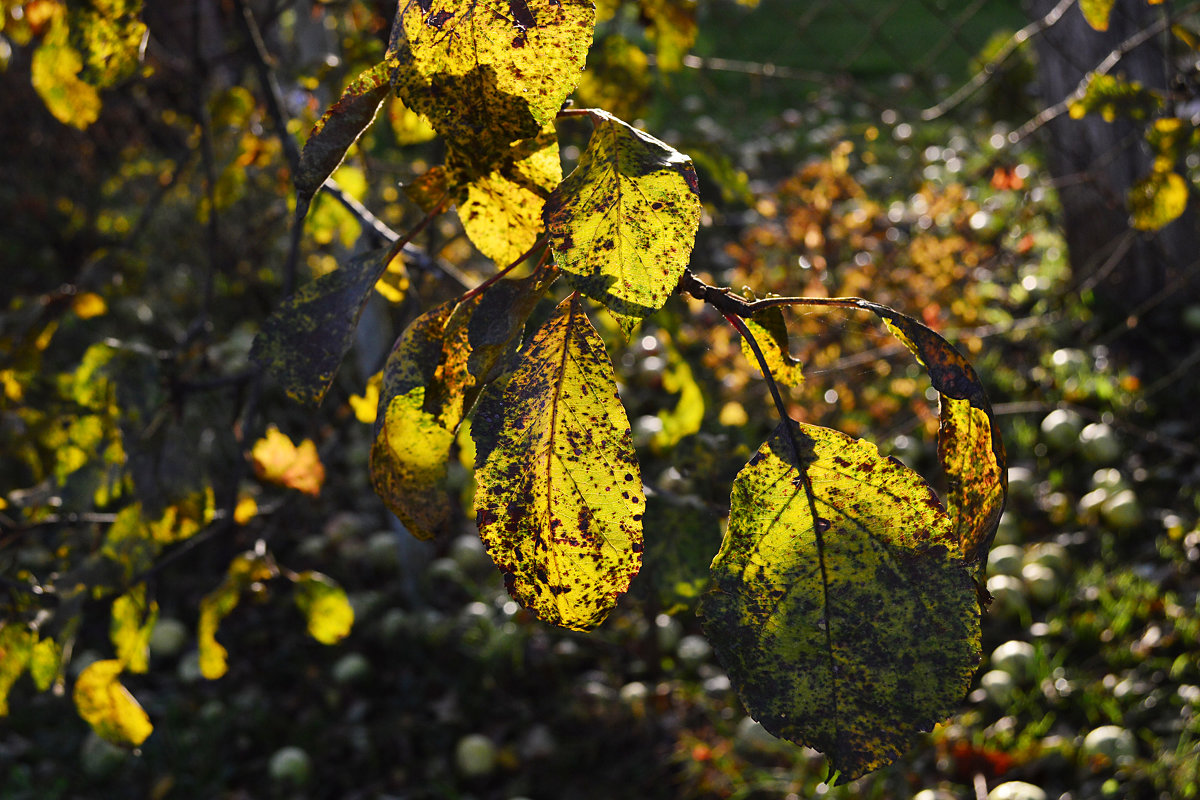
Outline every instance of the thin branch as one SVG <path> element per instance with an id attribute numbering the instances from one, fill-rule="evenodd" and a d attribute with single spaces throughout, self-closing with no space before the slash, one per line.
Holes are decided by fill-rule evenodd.
<path id="1" fill-rule="evenodd" d="M 547 244 L 548 237 L 542 236 L 529 249 L 510 264 L 477 286 L 467 292 L 460 298 L 459 302 L 465 301 L 485 291 L 515 268 L 523 263 L 535 252 Z M 544 250 L 535 267 L 535 272 L 544 266 L 550 250 Z"/>
<path id="2" fill-rule="evenodd" d="M 1074 4 L 1076 0 L 1061 0 L 1046 15 L 1014 33 L 989 62 L 982 67 L 978 73 L 941 103 L 922 111 L 920 116 L 923 121 L 933 121 L 955 108 L 986 84 L 1022 44 L 1057 23 L 1070 6 Z"/>
<path id="3" fill-rule="evenodd" d="M 1162 18 L 1139 31 L 1122 42 L 1097 64 L 1095 68 L 1081 79 L 1075 90 L 1058 102 L 1046 108 L 1016 131 L 1008 135 L 1008 144 L 1016 144 L 1068 111 L 1071 104 L 1084 97 L 1093 77 L 1106 75 L 1118 65 L 1123 57 L 1150 39 L 1166 30 L 1169 24 L 1169 18 Z M 1200 9 L 1200 2 L 1195 2 L 1180 10 L 1179 15 L 1188 14 Z"/>

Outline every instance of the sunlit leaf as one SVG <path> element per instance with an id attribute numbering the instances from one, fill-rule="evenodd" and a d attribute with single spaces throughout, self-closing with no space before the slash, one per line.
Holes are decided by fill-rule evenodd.
<path id="1" fill-rule="evenodd" d="M 551 126 L 536 137 L 519 142 L 487 173 L 467 182 L 464 199 L 459 203 L 458 213 L 468 237 L 482 253 L 505 267 L 530 249 L 539 237 L 543 228 L 542 210 L 547 198 L 563 177 L 556 135 Z"/>
<path id="2" fill-rule="evenodd" d="M 647 35 L 655 45 L 658 67 L 663 70 L 674 71 L 683 67 L 683 59 L 694 43 L 697 33 L 696 0 L 640 0 L 641 16 L 649 23 Z"/>
<path id="3" fill-rule="evenodd" d="M 1007 467 L 1004 446 L 983 386 L 969 362 L 941 336 L 924 325 L 887 307 L 860 301 L 860 306 L 881 316 L 890 331 L 913 353 L 928 372 L 934 389 L 940 393 L 939 460 L 947 481 L 946 504 L 958 545 L 964 559 L 978 574 L 985 563 L 1007 497 Z"/>
<path id="4" fill-rule="evenodd" d="M 44 691 L 50 688 L 59 676 L 62 659 L 62 649 L 54 639 L 48 638 L 42 638 L 34 645 L 31 652 L 28 668 L 35 685 L 39 691 Z"/>
<path id="5" fill-rule="evenodd" d="M 456 432 L 500 360 L 511 352 L 531 311 L 553 279 L 549 271 L 541 270 L 522 280 L 502 280 L 456 305 L 446 304 L 420 317 L 403 333 L 385 368 L 374 442 L 371 453 L 371 473 L 374 489 L 417 538 L 432 538 L 443 528 L 452 506 L 445 486 L 446 465 Z"/>
<path id="6" fill-rule="evenodd" d="M 233 512 L 233 518 L 235 523 L 239 525 L 244 525 L 254 518 L 258 512 L 258 506 L 256 501 L 253 497 L 247 496 L 243 496 L 238 499 Z"/>
<path id="7" fill-rule="evenodd" d="M 297 605 L 306 618 L 308 631 L 313 638 L 324 644 L 335 644 L 349 634 L 354 621 L 354 613 L 344 590 L 330 578 L 320 573 L 309 571 L 300 574 L 296 579 L 295 598 Z"/>
<path id="8" fill-rule="evenodd" d="M 436 130 L 454 146 L 486 163 L 491 152 L 519 139 L 531 137 L 555 117 L 564 100 L 577 84 L 591 40 L 595 12 L 590 0 L 474 0 L 408 0 L 400 4 L 387 61 L 395 68 L 394 81 L 407 106 L 428 117 Z"/>
<path id="9" fill-rule="evenodd" d="M 250 552 L 238 556 L 231 562 L 223 583 L 200 601 L 197 641 L 201 674 L 207 679 L 214 680 L 223 676 L 227 670 L 227 649 L 216 640 L 216 632 L 222 620 L 230 614 L 237 605 L 243 592 L 257 583 L 272 579 L 277 572 L 272 562 L 263 556 Z"/>
<path id="10" fill-rule="evenodd" d="M 616 391 L 615 378 L 602 342 L 583 311 L 576 295 L 571 295 L 525 345 L 512 373 L 483 392 L 471 429 L 477 448 L 477 488 L 475 498 L 478 527 L 489 553 L 503 574 L 510 594 L 546 622 L 581 630 L 592 628 L 605 618 L 640 567 L 642 546 L 641 523 L 645 501 L 629 424 Z"/>
<path id="11" fill-rule="evenodd" d="M 697 178 L 690 159 L 669 146 L 600 110 L 593 110 L 594 129 L 588 147 L 575 170 L 556 189 L 545 206 L 545 220 L 557 262 L 577 289 L 605 304 L 619 320 L 627 335 L 640 320 L 661 307 L 675 288 L 689 260 L 701 214 Z"/>
<path id="12" fill-rule="evenodd" d="M 370 378 L 361 395 L 351 395 L 347 400 L 358 421 L 367 424 L 372 424 L 376 421 L 383 375 L 382 370 Z"/>
<path id="13" fill-rule="evenodd" d="M 116 650 L 117 658 L 130 673 L 143 673 L 149 670 L 149 641 L 158 617 L 158 603 L 146 600 L 146 586 L 143 582 L 114 600 L 111 610 L 110 637 Z"/>
<path id="14" fill-rule="evenodd" d="M 427 117 L 408 108 L 398 97 L 394 97 L 387 106 L 387 115 L 396 143 L 402 145 L 412 145 L 419 144 L 432 140 L 437 134 L 431 125 Z"/>
<path id="15" fill-rule="evenodd" d="M 1182 215 L 1186 208 L 1188 200 L 1188 184 L 1181 175 L 1172 171 L 1153 170 L 1150 174 L 1133 185 L 1129 190 L 1128 197 L 1131 225 L 1138 230 L 1153 231 L 1161 229 Z"/>
<path id="16" fill-rule="evenodd" d="M 450 513 L 450 499 L 445 487 L 446 466 L 454 432 L 442 425 L 442 414 L 426 411 L 426 396 L 442 356 L 443 331 L 454 305 L 447 303 L 423 314 L 403 332 L 385 367 L 370 462 L 372 484 L 376 492 L 413 535 L 423 539 L 433 538 L 443 526 Z"/>
<path id="17" fill-rule="evenodd" d="M 288 395 L 300 402 L 316 406 L 323 400 L 345 355 L 352 345 L 359 319 L 374 287 L 388 266 L 384 251 L 376 250 L 355 257 L 342 267 L 307 284 L 286 300 L 265 322 L 251 349 L 251 359 L 269 369 L 279 379 Z"/>
<path id="18" fill-rule="evenodd" d="M 96 88 L 110 87 L 134 74 L 139 67 L 148 27 L 139 19 L 142 9 L 142 0 L 89 0 L 85 3 L 67 2 L 70 31 L 70 42 L 73 48 L 84 56 L 80 78 Z"/>
<path id="19" fill-rule="evenodd" d="M 961 556 L 953 530 L 934 493 L 919 476 L 895 460 L 881 457 L 874 445 L 826 428 L 791 423 L 796 450 L 781 425 L 734 481 L 728 531 L 712 567 L 714 586 L 701 601 L 704 627 L 749 712 L 771 733 L 825 752 L 841 781 L 852 780 L 897 758 L 919 734 L 951 714 L 967 690 L 980 656 L 980 612 L 973 579 Z"/>
<path id="20" fill-rule="evenodd" d="M 651 439 L 651 446 L 659 453 L 675 446 L 680 440 L 700 430 L 704 418 L 705 406 L 703 392 L 696 381 L 689 363 L 663 331 L 660 336 L 666 339 L 665 346 L 667 364 L 662 373 L 662 387 L 664 391 L 679 395 L 673 408 L 660 410 L 657 415 L 662 426 Z"/>
<path id="21" fill-rule="evenodd" d="M 265 436 L 254 444 L 251 454 L 256 474 L 263 480 L 288 488 L 292 488 L 313 496 L 318 496 L 326 474 L 313 441 L 306 439 L 298 446 L 285 434 L 272 425 L 268 427 Z"/>
<path id="22" fill-rule="evenodd" d="M 799 387 L 804 380 L 801 363 L 790 355 L 787 327 L 781 309 L 775 305 L 744 320 L 763 353 L 775 380 L 787 386 Z M 758 362 L 747 341 L 743 338 L 742 347 L 743 353 L 749 362 L 757 366 Z"/>
<path id="23" fill-rule="evenodd" d="M 101 296 L 92 292 L 84 292 L 77 295 L 72 302 L 72 311 L 81 319 L 89 319 L 103 315 L 107 312 L 107 305 Z"/>
<path id="24" fill-rule="evenodd" d="M 12 686 L 25 670 L 30 660 L 33 646 L 37 639 L 37 634 L 24 625 L 5 620 L 0 627 L 0 716 L 6 716 L 9 709 L 7 699 Z"/>
<path id="25" fill-rule="evenodd" d="M 375 118 L 379 107 L 390 91 L 390 67 L 385 63 L 380 63 L 359 75 L 343 92 L 339 99 L 325 112 L 312 129 L 302 151 L 298 170 L 294 180 L 298 195 L 304 202 L 311 198 L 342 161 L 346 153 Z"/>
<path id="26" fill-rule="evenodd" d="M 1099 113 L 1106 122 L 1114 122 L 1118 117 L 1137 120 L 1144 119 L 1162 106 L 1164 101 L 1162 95 L 1139 82 L 1108 74 L 1092 74 L 1083 96 L 1069 104 L 1069 116 L 1077 120 L 1090 113 Z"/>
<path id="27" fill-rule="evenodd" d="M 1098 31 L 1107 31 L 1112 8 L 1115 0 L 1080 0 L 1079 7 L 1085 19 L 1092 28 Z"/>
<path id="28" fill-rule="evenodd" d="M 634 119 L 641 114 L 650 95 L 651 83 L 647 56 L 639 47 L 622 36 L 613 34 L 598 41 L 589 52 L 587 66 L 574 95 L 578 104 L 584 107 L 602 108 L 619 118 Z"/>
<path id="29" fill-rule="evenodd" d="M 152 732 L 153 727 L 147 714 L 118 679 L 125 666 L 121 661 L 113 659 L 93 662 L 81 672 L 76 680 L 73 696 L 78 712 L 100 737 L 114 744 L 140 746 Z"/>
<path id="30" fill-rule="evenodd" d="M 101 103 L 97 89 L 77 76 L 84 65 L 82 55 L 68 43 L 69 32 L 65 14 L 55 15 L 48 31 L 40 44 L 33 53 L 31 65 L 32 84 L 47 108 L 59 121 L 83 130 L 98 119 Z"/>

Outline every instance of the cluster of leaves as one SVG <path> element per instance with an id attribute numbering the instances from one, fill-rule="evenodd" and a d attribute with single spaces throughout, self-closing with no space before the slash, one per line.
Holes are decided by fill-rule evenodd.
<path id="1" fill-rule="evenodd" d="M 701 610 L 709 634 L 749 710 L 775 733 L 825 750 L 844 781 L 889 762 L 921 731 L 953 712 L 979 659 L 980 577 L 1005 496 L 1004 454 L 981 383 L 965 360 L 930 327 L 874 302 L 824 296 L 748 300 L 706 284 L 687 270 L 702 211 L 697 175 L 688 157 L 605 110 L 564 108 L 591 46 L 596 11 L 580 0 L 522 0 L 507 4 L 415 0 L 401 5 L 384 59 L 354 80 L 314 127 L 294 169 L 297 220 L 321 213 L 319 192 L 386 102 L 392 126 L 420 138 L 436 131 L 446 159 L 407 188 L 427 218 L 389 247 L 364 253 L 302 288 L 264 323 L 251 356 L 274 371 L 294 398 L 318 404 L 328 392 L 374 290 L 395 302 L 408 300 L 405 279 L 409 240 L 453 204 L 468 238 L 499 267 L 494 276 L 418 316 L 397 341 L 375 385 L 378 395 L 370 470 L 375 489 L 413 534 L 426 539 L 444 532 L 453 506 L 447 479 L 453 447 L 474 450 L 476 522 L 511 595 L 547 622 L 583 631 L 599 624 L 627 589 L 647 548 L 664 546 L 642 538 L 649 503 L 613 366 L 584 298 L 600 303 L 626 338 L 677 293 L 686 293 L 726 316 L 771 386 L 801 381 L 782 307 L 820 306 L 874 313 L 928 371 L 941 401 L 938 459 L 947 481 L 943 502 L 917 474 L 867 443 L 817 425 L 793 423 L 783 402 L 776 403 L 784 422 L 734 480 L 731 519 Z M 162 453 L 188 451 L 163 415 L 174 380 L 168 358 L 144 348 L 98 344 L 68 382 L 31 391 L 55 317 L 37 312 L 5 345 L 7 412 L 24 427 L 44 429 L 21 460 L 30 482 L 105 510 L 98 547 L 82 553 L 64 547 L 45 563 L 16 572 L 17 599 L 5 615 L 6 690 L 28 665 L 38 686 L 63 685 L 72 629 L 45 638 L 38 594 L 53 594 L 74 626 L 85 600 L 108 603 L 116 658 L 97 661 L 75 680 L 79 712 L 107 739 L 140 744 L 151 725 L 117 677 L 145 670 L 145 643 L 157 612 L 147 584 L 161 564 L 218 530 L 248 522 L 258 505 L 232 488 L 181 478 L 189 464 L 161 464 Z M 330 643 L 345 636 L 353 619 L 343 595 L 327 577 L 280 568 L 264 546 L 234 557 L 223 582 L 200 601 L 199 671 L 212 679 L 225 673 L 226 655 L 215 631 L 244 595 L 259 596 L 277 578 L 291 582 L 314 639 Z M 314 448 L 273 430 L 248 450 L 259 479 L 315 495 L 323 474 Z M 639 2 L 662 63 L 677 66 L 689 40 L 689 3 Z M 592 135 L 573 172 L 563 179 L 557 135 L 576 118 L 591 121 Z M 202 220 L 237 202 L 241 170 L 229 169 L 210 188 Z M 24 530 L 59 522 L 50 503 L 22 502 Z M 695 426 L 682 401 L 658 445 L 664 447 Z M 216 110 L 234 119 L 256 113 L 245 95 L 231 90 Z M 93 298 L 56 299 L 82 321 L 98 312 Z M 50 397 L 79 409 L 66 423 L 38 411 Z M 251 141 L 233 159 L 243 166 L 271 156 Z M 677 358 L 672 380 L 689 386 L 687 363 Z M 874 611 L 886 605 L 895 617 L 881 624 Z M 560 276 L 571 290 L 551 300 Z M 126 20 L 124 5 L 104 18 Z"/>
<path id="2" fill-rule="evenodd" d="M 876 313 L 928 370 L 941 397 L 940 461 L 948 484 L 945 509 L 922 478 L 869 444 L 823 428 L 785 423 L 735 480 L 730 529 L 713 565 L 714 584 L 701 609 L 708 632 L 748 707 L 775 734 L 825 750 L 845 780 L 890 762 L 913 737 L 953 711 L 978 661 L 980 600 L 975 588 L 1004 500 L 1004 455 L 981 384 L 963 358 L 929 327 L 884 306 L 851 298 L 780 298 L 751 302 L 705 284 L 686 270 L 701 212 L 697 178 L 688 157 L 601 109 L 560 110 L 578 79 L 595 23 L 590 4 L 564 1 L 465 6 L 433 0 L 400 7 L 386 59 L 352 83 L 312 131 L 297 176 L 300 215 L 394 87 L 408 108 L 425 116 L 447 145 L 446 162 L 425 175 L 410 192 L 432 217 L 454 202 L 468 237 L 501 267 L 493 278 L 418 317 L 398 340 L 381 375 L 371 470 L 376 490 L 413 534 L 425 539 L 440 533 L 450 513 L 445 467 L 468 414 L 475 455 L 475 512 L 481 535 L 512 596 L 545 621 L 585 631 L 602 622 L 640 567 L 646 496 L 613 369 L 580 296 L 602 303 L 626 337 L 680 289 L 720 310 L 744 337 L 774 387 L 773 364 L 791 370 L 781 305 L 831 305 Z M 304 288 L 268 322 L 254 352 L 298 399 L 321 400 L 352 338 L 358 317 L 375 284 L 403 247 L 400 241 L 384 252 L 370 254 Z M 591 138 L 574 171 L 561 180 L 554 125 L 582 115 L 592 122 Z M 573 289 L 522 342 L 522 330 L 560 275 Z M 880 625 L 873 610 L 885 604 L 904 619 Z M 540 253 L 527 278 L 505 278 Z"/>
<path id="3" fill-rule="evenodd" d="M 1087 83 L 1069 104 L 1069 115 L 1076 120 L 1090 114 L 1098 114 L 1109 124 L 1118 119 L 1131 120 L 1143 125 L 1145 141 L 1153 157 L 1151 171 L 1130 188 L 1126 201 L 1130 214 L 1130 225 L 1136 230 L 1157 231 L 1179 218 L 1187 208 L 1191 183 L 1185 175 L 1184 165 L 1189 155 L 1200 153 L 1200 135 L 1195 118 L 1180 116 L 1179 103 L 1165 91 L 1149 88 L 1134 80 L 1098 71 L 1089 75 Z M 1107 31 L 1113 5 L 1112 0 L 1081 1 L 1080 6 L 1086 20 L 1097 31 Z M 1171 27 L 1171 36 L 1193 57 L 1200 49 L 1200 39 L 1196 32 L 1181 22 Z"/>

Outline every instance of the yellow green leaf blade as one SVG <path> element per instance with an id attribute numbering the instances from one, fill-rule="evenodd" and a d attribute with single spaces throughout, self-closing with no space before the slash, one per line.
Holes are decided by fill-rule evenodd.
<path id="1" fill-rule="evenodd" d="M 25 670 L 30 661 L 32 650 L 37 639 L 37 633 L 22 625 L 6 621 L 0 629 L 0 716 L 6 716 L 9 712 L 7 699 L 12 686 Z"/>
<path id="2" fill-rule="evenodd" d="M 645 499 L 628 421 L 616 391 L 615 377 L 602 342 L 573 294 L 529 340 L 503 386 L 494 383 L 483 393 L 471 428 L 477 450 L 476 514 L 481 536 L 494 562 L 504 574 L 509 593 L 544 621 L 578 630 L 590 629 L 603 621 L 640 567 Z"/>
<path id="3" fill-rule="evenodd" d="M 55 640 L 48 638 L 42 638 L 32 648 L 28 668 L 36 686 L 39 691 L 45 691 L 50 688 L 58 677 L 62 661 L 62 649 Z"/>
<path id="4" fill-rule="evenodd" d="M 544 214 L 556 262 L 579 291 L 605 304 L 613 312 L 628 335 L 640 320 L 661 307 L 674 290 L 690 258 L 701 213 L 697 178 L 690 159 L 667 145 L 603 111 L 592 111 L 595 127 L 589 145 L 575 170 L 564 180 L 547 201 Z"/>
<path id="5" fill-rule="evenodd" d="M 595 10 L 590 0 L 480 0 L 468 3 L 457 0 L 409 0 L 400 4 L 388 59 L 394 70 L 396 85 L 409 108 L 430 118 L 434 128 L 453 145 L 486 160 L 487 154 L 516 140 L 535 136 L 544 125 L 554 119 L 563 101 L 578 82 L 592 38 Z"/>
<path id="6" fill-rule="evenodd" d="M 1131 187 L 1128 194 L 1131 225 L 1138 230 L 1155 231 L 1164 227 L 1182 215 L 1186 209 L 1188 198 L 1188 186 L 1184 178 L 1176 172 L 1156 169 Z"/>
<path id="7" fill-rule="evenodd" d="M 68 15 L 71 45 L 84 57 L 80 78 L 96 88 L 107 88 L 132 75 L 139 66 L 148 28 L 139 18 L 142 8 L 142 0 L 92 0 L 85 4 L 68 3 Z"/>
<path id="8" fill-rule="evenodd" d="M 315 639 L 324 644 L 334 644 L 346 637 L 350 632 L 354 621 L 354 612 L 343 589 L 329 577 L 317 572 L 308 571 L 300 574 L 297 578 L 295 592 L 295 602 L 306 618 L 308 632 Z"/>
<path id="9" fill-rule="evenodd" d="M 538 239 L 543 227 L 542 212 L 546 199 L 563 178 L 556 135 L 552 127 L 547 127 L 537 137 L 517 142 L 490 171 L 469 181 L 466 187 L 464 199 L 457 208 L 466 234 L 480 251 L 503 267 L 513 262 L 532 247 Z"/>
<path id="10" fill-rule="evenodd" d="M 325 471 L 314 442 L 308 438 L 297 445 L 274 425 L 269 425 L 264 436 L 252 446 L 251 457 L 256 475 L 264 481 L 299 491 L 314 497 L 318 495 L 325 478 Z"/>
<path id="11" fill-rule="evenodd" d="M 125 665 L 125 669 L 133 673 L 146 673 L 149 668 L 149 641 L 158 616 L 158 604 L 154 601 L 147 602 L 145 583 L 136 586 L 113 601 L 111 612 L 110 635 L 119 661 Z"/>
<path id="12" fill-rule="evenodd" d="M 345 154 L 374 120 L 379 108 L 391 89 L 390 77 L 391 69 L 387 63 L 380 63 L 362 73 L 348 85 L 339 98 L 317 121 L 304 145 L 294 182 L 301 201 L 308 202 L 341 163 Z"/>
<path id="13" fill-rule="evenodd" d="M 794 424 L 799 460 L 781 426 L 740 473 L 733 486 L 729 528 L 712 568 L 713 588 L 704 597 L 701 609 L 705 630 L 750 712 L 773 734 L 824 751 L 843 780 L 851 780 L 898 758 L 917 734 L 950 715 L 965 694 L 980 656 L 979 610 L 974 584 L 937 498 L 920 477 L 893 459 L 882 458 L 873 444 L 816 426 Z"/>
<path id="14" fill-rule="evenodd" d="M 197 641 L 201 674 L 209 680 L 218 679 L 226 673 L 228 651 L 216 639 L 216 633 L 220 624 L 236 607 L 243 592 L 255 584 L 273 578 L 276 571 L 272 563 L 264 556 L 251 552 L 238 555 L 231 563 L 222 584 L 204 597 L 200 602 Z"/>
<path id="15" fill-rule="evenodd" d="M 1079 7 L 1086 21 L 1094 30 L 1103 32 L 1108 30 L 1111 12 L 1115 0 L 1080 0 Z"/>
<path id="16" fill-rule="evenodd" d="M 452 303 L 446 303 L 420 316 L 403 332 L 385 367 L 374 439 L 370 456 L 370 472 L 374 490 L 415 537 L 422 539 L 432 539 L 444 526 L 451 508 L 449 495 L 445 487 L 446 468 L 457 418 L 446 427 L 447 417 L 428 409 L 427 395 L 442 357 L 445 325 L 455 307 Z"/>
<path id="17" fill-rule="evenodd" d="M 347 264 L 303 286 L 266 320 L 251 349 L 250 359 L 270 370 L 282 384 L 287 394 L 301 403 L 316 406 L 323 400 L 345 355 L 352 345 L 359 319 L 373 289 L 388 266 L 384 250 L 375 250 L 352 258 Z"/>
<path id="18" fill-rule="evenodd" d="M 744 320 L 761 349 L 773 376 L 777 382 L 793 387 L 799 387 L 804 381 L 801 363 L 790 355 L 788 334 L 782 310 L 775 305 Z M 741 344 L 743 353 L 751 363 L 757 366 L 758 362 L 748 342 L 743 336 Z"/>
<path id="19" fill-rule="evenodd" d="M 60 122 L 83 130 L 98 119 L 101 105 L 99 94 L 96 88 L 78 77 L 84 66 L 83 56 L 69 43 L 69 30 L 65 14 L 56 13 L 42 42 L 34 51 L 31 62 L 31 82 L 47 108 Z"/>
<path id="20" fill-rule="evenodd" d="M 152 732 L 153 727 L 147 714 L 118 679 L 125 666 L 119 659 L 97 661 L 85 668 L 76 680 L 73 696 L 78 712 L 100 737 L 114 744 L 140 746 Z"/>

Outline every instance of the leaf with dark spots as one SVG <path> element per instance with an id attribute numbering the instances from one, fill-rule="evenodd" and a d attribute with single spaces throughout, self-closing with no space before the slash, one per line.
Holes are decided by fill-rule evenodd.
<path id="1" fill-rule="evenodd" d="M 446 303 L 420 316 L 402 334 L 385 367 L 370 459 L 370 470 L 373 488 L 389 508 L 418 539 L 431 539 L 441 530 L 450 516 L 451 502 L 445 486 L 447 462 L 460 416 L 439 414 L 426 409 L 426 397 L 442 356 L 445 325 L 453 309 L 453 303 Z"/>
<path id="2" fill-rule="evenodd" d="M 947 481 L 946 504 L 963 557 L 972 567 L 977 577 L 982 577 L 987 558 L 1007 497 L 1006 453 L 984 387 L 968 361 L 946 340 L 923 324 L 886 306 L 860 301 L 859 305 L 881 317 L 888 328 L 916 357 L 929 373 L 933 387 L 940 393 L 939 461 Z"/>
<path id="3" fill-rule="evenodd" d="M 556 262 L 579 291 L 607 305 L 628 336 L 639 321 L 660 308 L 673 292 L 689 261 L 702 210 L 691 159 L 662 142 L 603 111 L 593 110 L 594 129 L 588 147 L 575 170 L 559 185 L 545 205 L 544 216 Z"/>
<path id="4" fill-rule="evenodd" d="M 300 402 L 314 406 L 319 405 L 328 390 L 345 355 L 353 344 L 355 330 L 364 307 L 376 283 L 387 268 L 386 250 L 375 250 L 356 256 L 343 266 L 303 286 L 266 320 L 251 349 L 250 358 L 271 371 L 281 383 L 289 396 Z"/>
<path id="5" fill-rule="evenodd" d="M 472 426 L 476 446 L 477 486 L 475 500 L 481 535 L 491 557 L 505 575 L 510 594 L 546 622 L 583 631 L 599 625 L 626 589 L 641 565 L 641 511 L 645 500 L 627 417 L 617 395 L 613 369 L 600 338 L 583 311 L 577 295 L 570 296 L 524 346 L 511 373 L 489 385 L 480 398 Z"/>
<path id="6" fill-rule="evenodd" d="M 501 266 L 509 265 L 534 245 L 543 230 L 542 210 L 546 200 L 562 178 L 561 163 L 556 135 L 552 126 L 547 126 L 538 136 L 515 143 L 482 175 L 469 168 L 452 170 L 451 175 L 463 184 L 457 210 L 465 232 L 478 249 Z M 447 162 L 450 167 L 462 159 L 453 149 Z"/>
<path id="7" fill-rule="evenodd" d="M 510 3 L 499 0 L 433 0 L 425 4 L 411 1 L 400 3 L 387 59 L 393 70 L 393 82 L 410 108 L 429 117 L 435 129 L 453 146 L 480 155 L 497 151 L 515 140 L 536 136 L 542 127 L 553 120 L 565 99 L 578 83 L 593 33 L 595 10 L 590 0 L 522 0 Z"/>
<path id="8" fill-rule="evenodd" d="M 842 781 L 854 779 L 897 758 L 918 734 L 950 715 L 967 690 L 980 657 L 980 612 L 971 576 L 949 521 L 932 490 L 914 471 L 880 456 L 874 445 L 828 429 L 791 422 L 794 441 L 781 425 L 734 481 L 728 530 L 712 566 L 713 587 L 702 600 L 703 625 L 749 712 L 773 734 L 824 751 Z"/>
<path id="9" fill-rule="evenodd" d="M 303 209 L 341 162 L 347 151 L 374 120 L 380 106 L 391 88 L 390 76 L 391 68 L 385 61 L 365 71 L 346 88 L 337 102 L 332 105 L 315 124 L 305 144 L 294 181 Z"/>
<path id="10" fill-rule="evenodd" d="M 446 486 L 446 463 L 459 427 L 485 384 L 493 378 L 498 363 L 514 349 L 529 315 L 554 278 L 549 270 L 540 270 L 523 280 L 502 280 L 466 300 L 440 306 L 414 321 L 401 337 L 385 367 L 371 458 L 372 482 L 377 493 L 415 536 L 424 539 L 433 538 L 444 528 L 452 507 Z"/>
<path id="11" fill-rule="evenodd" d="M 539 269 L 525 279 L 498 281 L 485 291 L 459 303 L 446 323 L 441 361 L 436 374 L 437 379 L 427 400 L 427 408 L 455 424 L 470 411 L 484 385 L 493 378 L 498 367 L 515 349 L 527 319 L 556 277 L 553 270 Z"/>
<path id="12" fill-rule="evenodd" d="M 790 355 L 788 334 L 782 311 L 777 305 L 766 309 L 744 320 L 747 326 L 755 337 L 765 357 L 775 380 L 788 386 L 799 387 L 804 381 L 801 363 Z M 754 364 L 758 362 L 747 340 L 743 337 L 741 346 L 746 359 Z"/>

